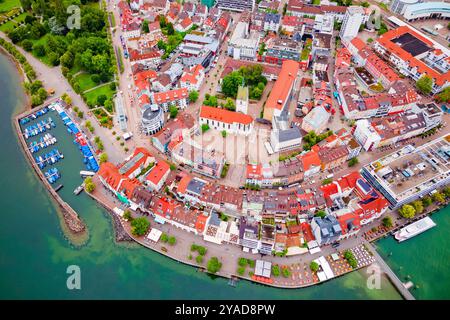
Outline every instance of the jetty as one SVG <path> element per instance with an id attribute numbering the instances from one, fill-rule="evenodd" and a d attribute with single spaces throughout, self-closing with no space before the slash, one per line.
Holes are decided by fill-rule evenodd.
<path id="1" fill-rule="evenodd" d="M 397 276 L 389 266 L 378 253 L 371 243 L 364 241 L 365 245 L 367 246 L 374 256 L 375 260 L 394 286 L 395 286 L 398 291 L 403 297 L 404 299 L 409 300 L 415 300 L 414 296 L 411 293 L 408 289 L 410 286 L 410 284 L 404 284 Z"/>

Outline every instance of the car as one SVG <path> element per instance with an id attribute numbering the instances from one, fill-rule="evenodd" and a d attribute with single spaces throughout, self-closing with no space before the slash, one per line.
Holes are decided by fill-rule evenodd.
<path id="1" fill-rule="evenodd" d="M 331 247 L 336 248 L 340 246 L 340 243 L 338 242 L 336 242 L 331 245 L 333 246 Z"/>

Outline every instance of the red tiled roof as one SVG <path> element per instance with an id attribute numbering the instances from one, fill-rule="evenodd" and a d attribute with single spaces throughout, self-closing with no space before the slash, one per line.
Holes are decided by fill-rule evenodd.
<path id="1" fill-rule="evenodd" d="M 308 171 L 312 166 L 319 166 L 321 165 L 321 161 L 317 152 L 311 150 L 302 156 L 301 157 L 303 165 L 304 171 Z"/>
<path id="2" fill-rule="evenodd" d="M 363 50 L 366 46 L 366 44 L 358 37 L 356 37 L 351 40 L 351 44 L 359 51 Z"/>
<path id="3" fill-rule="evenodd" d="M 282 66 L 281 71 L 266 102 L 266 108 L 281 109 L 288 98 L 290 92 L 297 75 L 299 68 L 298 62 L 291 60 L 284 60 Z"/>
<path id="4" fill-rule="evenodd" d="M 188 92 L 187 88 L 179 88 L 181 89 L 168 90 L 170 91 L 154 93 L 153 98 L 155 103 L 159 104 L 163 103 L 182 99 L 186 99 L 188 96 Z"/>
<path id="5" fill-rule="evenodd" d="M 262 168 L 261 164 L 257 165 L 247 164 L 247 171 L 246 169 L 248 179 L 257 179 L 261 178 Z"/>
<path id="6" fill-rule="evenodd" d="M 342 232 L 344 235 L 348 233 L 348 223 L 353 219 L 352 223 L 354 228 L 352 231 L 358 229 L 360 229 L 361 225 L 360 224 L 360 219 L 359 215 L 353 212 L 351 212 L 338 217 L 337 218 L 338 221 L 340 225 Z"/>
<path id="7" fill-rule="evenodd" d="M 161 180 L 170 170 L 170 166 L 164 161 L 160 161 L 156 163 L 156 164 L 151 170 L 149 174 L 147 175 L 146 180 L 149 181 L 155 185 L 157 185 Z"/>
<path id="8" fill-rule="evenodd" d="M 203 118 L 217 121 L 230 124 L 236 123 L 240 123 L 246 125 L 253 123 L 253 118 L 246 114 L 241 113 L 218 108 L 214 107 L 206 106 L 202 106 L 200 113 L 200 118 Z"/>
<path id="9" fill-rule="evenodd" d="M 187 187 L 189 183 L 192 179 L 192 177 L 191 176 L 186 174 L 180 181 L 178 184 L 177 191 L 182 194 L 184 194 L 186 191 Z"/>
<path id="10" fill-rule="evenodd" d="M 200 233 L 202 233 L 206 225 L 206 222 L 208 217 L 202 214 L 199 214 L 197 217 L 197 219 L 195 225 L 196 230 Z"/>

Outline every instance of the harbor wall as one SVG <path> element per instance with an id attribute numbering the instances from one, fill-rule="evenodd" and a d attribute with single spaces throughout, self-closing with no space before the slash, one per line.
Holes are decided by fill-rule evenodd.
<path id="1" fill-rule="evenodd" d="M 38 111 L 46 105 L 57 100 L 57 97 L 46 102 L 43 106 L 26 111 L 16 116 L 13 121 L 20 144 L 24 153 L 43 184 L 52 197 L 58 204 L 61 210 L 62 214 L 65 224 L 70 232 L 76 235 L 81 235 L 86 232 L 86 227 L 84 223 L 72 207 L 60 197 L 58 193 L 55 191 L 47 180 L 44 175 L 35 162 L 33 158 L 26 142 L 23 135 L 19 122 L 22 118 Z"/>

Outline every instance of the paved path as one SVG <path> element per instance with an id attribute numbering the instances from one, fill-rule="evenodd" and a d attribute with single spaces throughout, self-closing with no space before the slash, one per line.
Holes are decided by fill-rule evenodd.
<path id="1" fill-rule="evenodd" d="M 376 261 L 383 271 L 388 277 L 391 281 L 392 283 L 406 300 L 415 300 L 414 296 L 411 293 L 404 285 L 403 283 L 397 276 L 383 259 L 378 253 L 371 243 L 364 241 L 365 245 L 371 250 Z"/>

